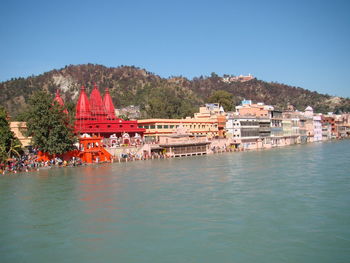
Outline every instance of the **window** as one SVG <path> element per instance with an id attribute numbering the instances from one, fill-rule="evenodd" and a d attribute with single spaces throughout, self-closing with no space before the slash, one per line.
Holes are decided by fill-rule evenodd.
<path id="1" fill-rule="evenodd" d="M 164 129 L 168 129 L 169 127 L 169 125 L 164 125 L 163 127 Z"/>
<path id="2" fill-rule="evenodd" d="M 174 125 L 170 125 L 171 130 L 173 127 L 174 129 Z"/>
<path id="3" fill-rule="evenodd" d="M 155 129 L 155 125 L 150 125 L 150 129 Z"/>
<path id="4" fill-rule="evenodd" d="M 149 126 L 147 125 L 144 126 L 145 129 L 149 129 Z"/>
<path id="5" fill-rule="evenodd" d="M 241 132 L 242 136 L 245 137 L 255 137 L 259 136 L 259 129 L 251 128 L 244 128 L 246 129 L 242 129 Z"/>
<path id="6" fill-rule="evenodd" d="M 157 125 L 157 129 L 162 129 L 163 128 L 162 125 Z"/>
<path id="7" fill-rule="evenodd" d="M 112 125 L 107 125 L 107 128 L 110 128 L 111 126 Z"/>

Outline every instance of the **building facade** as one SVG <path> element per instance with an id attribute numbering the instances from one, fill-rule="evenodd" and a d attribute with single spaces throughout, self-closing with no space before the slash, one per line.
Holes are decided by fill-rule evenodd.
<path id="1" fill-rule="evenodd" d="M 256 117 L 250 116 L 241 116 L 232 114 L 228 116 L 226 124 L 227 136 L 232 139 L 233 143 L 237 145 L 239 148 L 250 149 L 258 149 L 261 143 L 260 136 L 260 126 L 259 121 Z"/>
<path id="2" fill-rule="evenodd" d="M 138 120 L 138 127 L 144 129 L 145 129 L 144 136 L 146 142 L 158 141 L 160 136 L 165 135 L 170 135 L 175 133 L 176 129 L 182 127 L 186 129 L 191 134 L 200 136 L 203 135 L 207 136 L 209 138 L 213 138 L 219 136 L 219 132 L 217 119 L 201 119 L 188 118 L 184 119 L 148 119 Z"/>
<path id="3" fill-rule="evenodd" d="M 314 132 L 314 142 L 322 141 L 323 139 L 322 131 L 322 127 L 321 116 L 319 115 L 315 115 L 313 116 Z"/>
<path id="4" fill-rule="evenodd" d="M 108 88 L 105 92 L 103 100 L 97 86 L 95 85 L 90 95 L 90 100 L 85 91 L 85 86 L 81 87 L 79 98 L 76 107 L 75 134 L 83 134 L 98 135 L 107 138 L 112 136 L 121 137 L 126 133 L 132 137 L 140 135 L 143 136 L 145 129 L 138 127 L 137 121 L 126 121 L 115 116 L 115 110 Z"/>
<path id="5" fill-rule="evenodd" d="M 194 117 L 187 117 L 184 119 L 148 119 L 138 120 L 138 127 L 146 130 L 144 134 L 146 141 L 151 141 L 158 142 L 161 135 L 170 135 L 175 133 L 177 129 L 181 127 L 185 129 L 191 134 L 197 136 L 205 136 L 210 139 L 224 137 L 225 133 L 226 117 L 223 108 L 219 106 L 216 102 L 215 104 L 207 104 L 204 106 L 199 108 L 199 112 L 194 114 Z"/>
<path id="6" fill-rule="evenodd" d="M 271 143 L 272 147 L 282 146 L 283 132 L 282 122 L 283 118 L 282 111 L 274 110 L 271 113 Z"/>
<path id="7" fill-rule="evenodd" d="M 23 147 L 27 147 L 31 145 L 31 137 L 28 137 L 25 135 L 27 130 L 26 122 L 22 122 L 12 121 L 14 122 L 10 122 L 10 128 L 11 130 L 19 140 L 21 142 L 22 146 Z"/>

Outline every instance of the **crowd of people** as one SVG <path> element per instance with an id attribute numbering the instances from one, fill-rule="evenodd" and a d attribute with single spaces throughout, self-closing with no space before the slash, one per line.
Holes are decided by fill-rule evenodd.
<path id="1" fill-rule="evenodd" d="M 229 146 L 229 147 L 225 145 L 223 146 L 215 146 L 211 147 L 211 151 L 214 153 L 218 153 L 231 152 L 241 151 L 244 149 L 242 148 L 234 148 Z"/>
<path id="2" fill-rule="evenodd" d="M 4 163 L 0 164 L 0 175 L 11 174 L 15 174 L 21 172 L 26 172 L 37 171 L 41 169 L 45 169 L 55 167 L 68 167 L 81 166 L 83 163 L 81 159 L 77 157 L 72 157 L 69 161 L 63 160 L 58 157 L 56 157 L 48 161 L 39 161 L 37 153 L 35 152 L 23 154 L 19 157 L 14 157 L 9 159 Z M 152 151 L 150 155 L 146 152 L 140 154 L 135 151 L 128 152 L 124 152 L 113 157 L 112 162 L 124 162 L 140 160 L 161 159 L 169 158 L 166 152 L 161 151 L 153 152 Z M 215 146 L 211 148 L 212 152 L 215 153 L 230 152 L 239 150 L 224 146 Z M 96 163 L 99 163 L 98 159 Z"/>
<path id="3" fill-rule="evenodd" d="M 133 151 L 130 152 L 122 153 L 119 155 L 113 157 L 113 161 L 115 162 L 116 161 L 123 162 L 128 161 L 143 160 L 158 159 L 162 159 L 167 158 L 167 155 L 165 153 L 161 152 L 153 152 L 149 155 L 148 153 L 140 154 Z"/>
<path id="4" fill-rule="evenodd" d="M 15 174 L 19 172 L 26 172 L 37 171 L 41 168 L 45 168 L 58 167 L 79 166 L 83 164 L 80 158 L 73 157 L 71 160 L 67 161 L 61 159 L 57 157 L 52 159 L 48 161 L 39 161 L 37 155 L 33 153 L 22 154 L 20 157 L 14 157 L 6 160 L 6 162 L 0 164 L 0 175 L 11 174 L 11 173 Z"/>

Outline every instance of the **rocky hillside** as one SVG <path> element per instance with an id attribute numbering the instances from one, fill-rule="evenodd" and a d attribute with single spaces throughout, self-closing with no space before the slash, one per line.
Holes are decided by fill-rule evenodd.
<path id="1" fill-rule="evenodd" d="M 116 107 L 132 105 L 139 105 L 144 117 L 183 117 L 194 112 L 198 106 L 206 102 L 211 94 L 218 90 L 224 90 L 234 95 L 233 103 L 237 103 L 241 99 L 246 98 L 258 102 L 263 102 L 274 105 L 282 109 L 286 107 L 288 103 L 293 105 L 302 110 L 309 105 L 321 112 L 334 111 L 350 111 L 350 100 L 317 93 L 300 88 L 277 83 L 266 82 L 255 79 L 245 82 L 226 83 L 217 75 L 213 73 L 208 77 L 200 77 L 190 80 L 182 77 L 162 78 L 145 70 L 131 66 L 122 66 L 115 68 L 110 68 L 100 65 L 87 64 L 83 65 L 71 65 L 59 70 L 53 70 L 40 75 L 26 78 L 19 78 L 0 83 L 0 104 L 6 107 L 11 116 L 15 117 L 25 109 L 28 99 L 33 92 L 40 89 L 44 89 L 54 94 L 56 89 L 60 89 L 63 97 L 72 110 L 79 93 L 79 89 L 82 84 L 86 85 L 89 92 L 95 82 L 101 88 L 101 92 L 108 87 Z"/>

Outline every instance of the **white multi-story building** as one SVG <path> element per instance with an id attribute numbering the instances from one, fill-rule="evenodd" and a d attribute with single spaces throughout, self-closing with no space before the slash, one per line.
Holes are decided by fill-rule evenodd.
<path id="1" fill-rule="evenodd" d="M 319 115 L 315 115 L 313 116 L 314 132 L 314 142 L 321 141 L 322 141 L 322 127 L 321 116 Z"/>
<path id="2" fill-rule="evenodd" d="M 260 148 L 259 144 L 260 140 L 259 133 L 260 128 L 259 121 L 254 117 L 250 117 L 233 115 L 229 115 L 227 119 L 226 126 L 226 135 L 231 138 L 235 144 L 239 145 L 245 149 L 253 149 Z"/>

